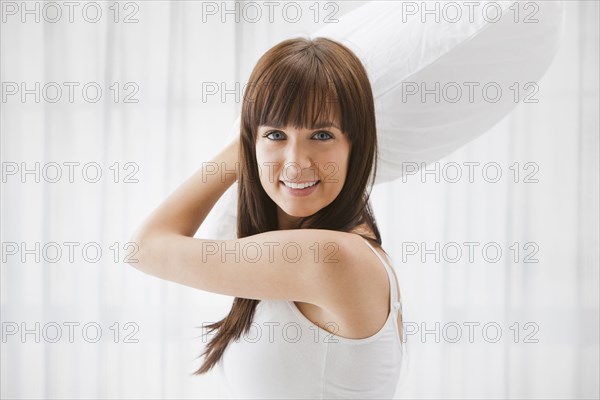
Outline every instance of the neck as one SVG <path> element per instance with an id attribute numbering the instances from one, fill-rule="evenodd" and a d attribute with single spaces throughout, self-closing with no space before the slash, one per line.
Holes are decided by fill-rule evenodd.
<path id="1" fill-rule="evenodd" d="M 278 207 L 278 226 L 279 230 L 286 230 L 293 229 L 301 218 L 299 217 L 294 217 L 287 214 L 282 210 Z"/>

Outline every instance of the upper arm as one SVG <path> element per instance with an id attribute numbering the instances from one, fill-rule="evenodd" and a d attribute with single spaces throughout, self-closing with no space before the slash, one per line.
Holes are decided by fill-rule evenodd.
<path id="1" fill-rule="evenodd" d="M 167 280 L 210 292 L 243 298 L 299 301 L 322 305 L 327 304 L 335 298 L 338 290 L 347 290 L 351 277 L 348 273 L 352 268 L 352 247 L 356 248 L 356 240 L 352 234 L 330 230 L 314 229 L 272 231 L 233 240 L 214 240 L 194 238 L 176 234 L 163 233 L 151 235 L 139 241 L 140 249 L 137 263 L 129 263 L 140 270 Z"/>

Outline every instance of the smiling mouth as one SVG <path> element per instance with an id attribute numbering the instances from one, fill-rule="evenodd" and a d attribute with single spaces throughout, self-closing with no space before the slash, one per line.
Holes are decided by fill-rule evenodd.
<path id="1" fill-rule="evenodd" d="M 283 185 L 291 189 L 298 190 L 302 190 L 313 187 L 319 184 L 320 180 L 317 180 L 317 181 L 301 183 L 297 183 L 282 181 L 280 181 Z"/>

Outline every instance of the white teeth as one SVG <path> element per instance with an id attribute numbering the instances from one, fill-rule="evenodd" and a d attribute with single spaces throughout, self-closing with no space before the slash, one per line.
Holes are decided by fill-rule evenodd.
<path id="1" fill-rule="evenodd" d="M 299 184 L 288 182 L 283 181 L 284 184 L 289 187 L 295 189 L 302 189 L 313 186 L 319 181 L 316 181 L 311 183 L 307 183 Z"/>

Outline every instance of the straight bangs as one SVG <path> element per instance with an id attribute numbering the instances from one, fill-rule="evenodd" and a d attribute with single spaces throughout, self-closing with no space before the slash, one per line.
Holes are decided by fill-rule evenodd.
<path id="1" fill-rule="evenodd" d="M 296 57 L 277 64 L 254 84 L 249 84 L 245 102 L 248 107 L 246 115 L 248 119 L 248 127 L 270 126 L 280 128 L 291 126 L 298 129 L 304 128 L 309 129 L 331 125 L 335 125 L 344 133 L 350 125 L 343 116 L 347 115 L 339 101 L 338 89 L 341 82 L 336 82 L 334 77 L 330 76 L 324 67 L 309 57 Z M 257 132 L 253 131 L 253 137 L 255 141 Z"/>

